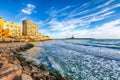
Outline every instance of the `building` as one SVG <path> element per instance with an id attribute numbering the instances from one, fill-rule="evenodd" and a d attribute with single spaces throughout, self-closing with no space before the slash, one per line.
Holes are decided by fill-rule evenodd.
<path id="1" fill-rule="evenodd" d="M 22 28 L 19 24 L 11 22 L 4 22 L 4 29 L 9 30 L 9 36 L 12 37 L 17 37 L 22 36 Z"/>
<path id="2" fill-rule="evenodd" d="M 0 17 L 0 41 L 4 40 L 4 37 L 5 39 L 8 35 L 9 31 L 5 29 L 4 28 L 4 21 L 2 17 Z"/>
<path id="3" fill-rule="evenodd" d="M 43 36 L 41 32 L 38 32 L 37 37 L 39 37 Z"/>
<path id="4" fill-rule="evenodd" d="M 22 41 L 20 40 L 27 41 L 39 41 L 44 40 L 48 40 L 52 39 L 48 36 L 43 36 L 41 32 L 38 31 L 38 25 L 32 22 L 33 21 L 26 20 L 22 21 L 22 26 L 20 26 L 20 25 L 16 23 L 10 22 L 7 21 L 7 22 L 2 19 L 4 18 L 0 17 L 0 41 L 12 41 L 12 40 L 16 41 L 14 40 L 19 41 L 19 40 Z"/>
<path id="5" fill-rule="evenodd" d="M 31 21 L 27 20 L 23 20 L 22 22 L 23 30 L 23 35 L 26 36 L 34 36 L 34 37 L 38 35 L 38 25 L 34 23 Z"/>
<path id="6" fill-rule="evenodd" d="M 2 17 L 0 17 L 0 40 L 2 37 L 2 30 L 4 26 L 4 21 Z"/>

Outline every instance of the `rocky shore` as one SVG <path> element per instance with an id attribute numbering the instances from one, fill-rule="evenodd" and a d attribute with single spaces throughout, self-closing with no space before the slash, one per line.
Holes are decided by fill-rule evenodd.
<path id="1" fill-rule="evenodd" d="M 62 75 L 58 72 L 52 72 L 48 70 L 47 70 L 46 66 L 42 64 L 43 65 L 36 66 L 36 65 L 31 62 L 33 61 L 26 61 L 26 60 L 23 56 L 21 52 L 27 51 L 26 50 L 31 48 L 34 47 L 34 44 L 28 43 L 0 43 L 0 80 L 73 80 L 73 78 L 69 77 L 62 77 Z"/>

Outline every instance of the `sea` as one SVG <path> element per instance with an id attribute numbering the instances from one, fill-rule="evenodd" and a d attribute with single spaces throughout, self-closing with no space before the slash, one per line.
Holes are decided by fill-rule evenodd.
<path id="1" fill-rule="evenodd" d="M 55 40 L 40 42 L 36 43 L 35 47 L 25 52 L 24 55 L 27 59 L 28 60 L 32 60 L 36 65 L 45 64 L 48 68 L 50 70 L 54 70 L 58 71 L 64 76 L 71 76 L 76 80 L 120 80 L 120 40 L 106 39 L 98 39 L 94 40 Z"/>

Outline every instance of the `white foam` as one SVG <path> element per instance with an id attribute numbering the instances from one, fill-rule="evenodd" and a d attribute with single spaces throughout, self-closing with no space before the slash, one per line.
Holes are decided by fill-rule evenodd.
<path id="1" fill-rule="evenodd" d="M 113 45 L 117 43 L 116 41 L 114 44 L 114 41 L 110 42 L 106 45 L 107 41 L 103 43 L 101 42 L 99 41 L 98 43 L 102 43 L 102 44 L 97 44 L 97 41 L 96 42 L 92 41 L 92 43 L 88 41 L 90 40 L 82 41 L 77 40 L 71 41 L 60 41 L 55 40 L 57 41 L 51 41 L 40 43 L 42 44 L 38 47 L 41 49 L 38 49 L 40 53 L 37 55 L 41 57 L 40 61 L 41 61 L 46 64 L 49 65 L 49 63 L 53 65 L 51 67 L 55 69 L 60 71 L 63 74 L 69 75 L 75 77 L 75 80 L 80 80 L 82 77 L 82 80 L 100 80 L 100 79 L 104 80 L 108 80 L 113 78 L 117 80 L 119 80 L 120 68 L 120 62 L 118 61 L 116 61 L 116 59 L 120 59 L 120 52 L 119 50 L 102 47 L 88 46 L 80 45 L 76 45 L 77 43 L 81 44 L 92 44 L 99 45 L 99 46 L 103 44 L 104 47 L 104 45 L 107 46 L 108 44 Z M 76 44 L 71 44 L 74 43 Z M 46 58 L 47 56 L 47 60 Z M 118 42 L 119 44 L 119 41 Z"/>

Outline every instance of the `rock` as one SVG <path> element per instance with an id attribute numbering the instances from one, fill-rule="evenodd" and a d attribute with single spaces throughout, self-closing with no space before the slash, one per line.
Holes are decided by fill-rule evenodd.
<path id="1" fill-rule="evenodd" d="M 33 69 L 32 70 L 31 72 L 39 72 L 40 70 L 32 65 L 29 66 Z"/>
<path id="2" fill-rule="evenodd" d="M 31 68 L 27 66 L 24 66 L 23 69 L 23 73 L 30 75 L 31 75 Z"/>
<path id="3" fill-rule="evenodd" d="M 20 56 L 19 58 L 18 56 L 19 61 L 24 62 L 25 62 L 26 59 L 24 57 Z"/>
<path id="4" fill-rule="evenodd" d="M 43 64 L 41 64 L 40 67 L 40 69 L 45 70 L 47 70 L 47 67 Z"/>
<path id="5" fill-rule="evenodd" d="M 2 53 L 1 56 L 2 57 L 6 57 L 6 54 Z"/>
<path id="6" fill-rule="evenodd" d="M 40 78 L 49 76 L 49 71 L 40 71 L 42 72 L 38 72 L 32 73 L 32 76 L 35 78 L 39 78 L 40 80 Z"/>
<path id="7" fill-rule="evenodd" d="M 20 61 L 19 60 L 16 60 L 12 61 L 12 63 L 18 65 L 16 64 L 20 64 Z"/>
<path id="8" fill-rule="evenodd" d="M 33 80 L 31 76 L 26 74 L 22 74 L 21 76 L 21 80 Z"/>
<path id="9" fill-rule="evenodd" d="M 0 62 L 0 68 L 2 68 L 3 64 L 4 63 Z"/>
<path id="10" fill-rule="evenodd" d="M 1 57 L 0 60 L 1 61 L 5 63 L 8 63 L 8 59 L 5 57 Z"/>
<path id="11" fill-rule="evenodd" d="M 18 52 L 20 52 L 20 49 L 18 48 L 15 50 Z"/>
<path id="12" fill-rule="evenodd" d="M 14 55 L 11 51 L 10 54 L 11 56 L 15 56 Z"/>
<path id="13" fill-rule="evenodd" d="M 56 77 L 54 76 L 49 76 L 48 75 L 47 80 L 56 80 Z"/>
<path id="14" fill-rule="evenodd" d="M 19 80 L 20 80 L 20 76 L 22 72 L 20 68 L 19 70 L 19 67 L 16 65 L 6 63 L 2 63 L 0 70 L 0 80 L 16 80 L 14 79 Z"/>

